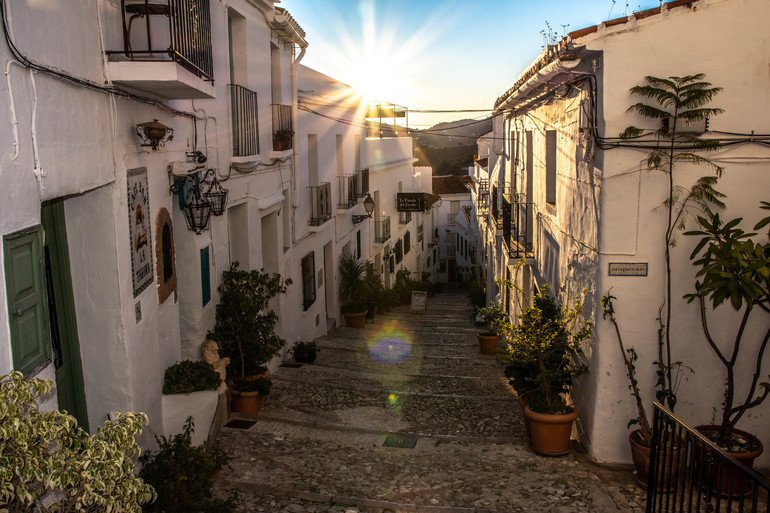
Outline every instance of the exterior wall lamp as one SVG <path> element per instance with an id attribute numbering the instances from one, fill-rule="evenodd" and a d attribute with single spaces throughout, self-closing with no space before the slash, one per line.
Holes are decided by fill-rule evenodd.
<path id="1" fill-rule="evenodd" d="M 158 150 L 158 146 L 164 146 L 166 142 L 173 140 L 173 129 L 164 125 L 155 119 L 151 122 L 147 122 L 136 125 L 136 132 L 143 142 L 142 146 L 150 146 L 154 150 Z"/>
<path id="2" fill-rule="evenodd" d="M 359 223 L 366 219 L 371 218 L 375 206 L 375 202 L 369 193 L 367 196 L 363 202 L 364 207 L 367 214 L 365 215 L 352 215 L 352 221 L 354 225 Z"/>
<path id="3" fill-rule="evenodd" d="M 171 175 L 174 180 L 170 188 L 171 193 L 179 193 L 179 206 L 183 213 L 188 229 L 198 234 L 207 229 L 212 215 L 219 216 L 223 214 L 226 208 L 228 194 L 228 190 L 221 186 L 216 176 L 216 171 L 210 168 L 202 174 L 196 169 L 190 174 L 179 176 Z M 189 182 L 190 186 L 186 187 Z"/>

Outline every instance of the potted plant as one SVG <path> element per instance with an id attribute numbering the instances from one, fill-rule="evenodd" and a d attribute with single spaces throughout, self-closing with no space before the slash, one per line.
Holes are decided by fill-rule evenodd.
<path id="1" fill-rule="evenodd" d="M 342 303 L 342 311 L 347 327 L 364 328 L 366 321 L 367 304 L 376 298 L 381 286 L 379 278 L 375 275 L 372 264 L 364 260 L 359 260 L 351 253 L 345 250 L 340 257 L 339 268 L 340 277 L 339 292 Z"/>
<path id="2" fill-rule="evenodd" d="M 233 398 L 233 408 L 237 411 L 249 414 L 257 413 L 259 392 L 269 390 L 269 371 L 265 366 L 270 359 L 278 355 L 285 342 L 274 330 L 279 317 L 268 306 L 271 299 L 279 294 L 284 294 L 291 283 L 290 279 L 282 280 L 280 274 L 254 270 L 250 271 L 239 269 L 238 263 L 234 262 L 228 271 L 223 272 L 222 283 L 219 287 L 220 301 L 216 308 L 216 322 L 214 331 L 208 337 L 219 342 L 221 350 L 232 359 L 227 367 L 228 387 Z"/>
<path id="3" fill-rule="evenodd" d="M 532 305 L 519 316 L 519 323 L 514 327 L 503 357 L 504 362 L 516 368 L 527 369 L 527 374 L 520 377 L 527 392 L 523 394 L 525 416 L 529 425 L 530 446 L 536 453 L 553 456 L 569 453 L 572 425 L 577 416 L 576 407 L 567 404 L 565 396 L 574 380 L 588 371 L 587 366 L 578 362 L 582 342 L 590 337 L 591 325 L 581 317 L 582 303 L 576 302 L 572 308 L 563 308 L 551 295 L 547 285 L 533 297 Z"/>
<path id="4" fill-rule="evenodd" d="M 510 321 L 508 315 L 497 301 L 493 301 L 490 305 L 478 309 L 478 316 L 482 319 L 488 330 L 477 334 L 481 354 L 493 354 L 498 350 L 500 335 L 504 336 L 510 333 Z"/>
<path id="5" fill-rule="evenodd" d="M 314 363 L 317 357 L 317 354 L 320 350 L 315 341 L 300 341 L 302 340 L 296 342 L 289 351 L 292 354 L 295 361 L 301 363 L 306 363 L 310 364 Z"/>
<path id="6" fill-rule="evenodd" d="M 200 445 L 207 439 L 210 426 L 214 416 L 218 399 L 218 390 L 221 380 L 219 375 L 210 364 L 203 361 L 197 361 L 185 360 L 177 363 L 166 369 L 164 376 L 163 391 L 161 402 L 163 435 L 168 436 L 178 434 L 180 428 L 188 417 L 194 418 L 203 429 L 191 434 L 191 444 Z"/>
<path id="7" fill-rule="evenodd" d="M 203 513 L 224 513 L 233 511 L 235 504 L 235 493 L 226 499 L 215 498 L 212 488 L 214 475 L 227 461 L 226 455 L 220 450 L 194 444 L 194 423 L 192 417 L 187 417 L 181 432 L 172 436 L 155 437 L 158 447 L 157 451 L 147 451 L 139 457 L 142 467 L 139 476 L 157 492 L 157 498 L 152 504 L 145 506 L 144 512 L 185 513 L 193 511 Z"/>
<path id="8" fill-rule="evenodd" d="M 690 256 L 697 270 L 694 293 L 685 295 L 689 302 L 698 302 L 705 339 L 725 369 L 724 393 L 717 425 L 698 426 L 699 431 L 748 467 L 752 467 L 755 458 L 763 452 L 763 443 L 755 436 L 735 427 L 747 411 L 760 405 L 770 394 L 770 382 L 759 382 L 763 375 L 764 354 L 770 340 L 770 328 L 762 327 L 760 331 L 748 331 L 757 337 L 752 344 L 745 340 L 750 322 L 756 315 L 765 319 L 764 326 L 770 325 L 770 244 L 752 239 L 757 233 L 746 233 L 740 226 L 741 218 L 723 222 L 718 213 L 698 218 L 701 229 L 685 234 L 702 237 Z M 730 343 L 722 343 L 710 326 L 708 302 L 713 313 L 727 301 L 737 315 L 733 334 L 729 337 Z M 738 396 L 735 377 L 748 375 L 737 366 L 741 353 L 756 347 L 748 390 L 744 395 Z M 725 474 L 717 478 L 723 485 L 722 493 L 745 493 L 743 480 L 737 474 L 732 478 L 733 490 L 725 490 L 730 475 Z M 770 215 L 755 225 L 754 229 L 758 230 L 770 224 Z M 762 202 L 762 209 L 770 210 L 770 202 Z M 724 325 L 724 317 L 720 315 L 720 323 Z M 725 473 L 729 470 L 723 467 Z"/>

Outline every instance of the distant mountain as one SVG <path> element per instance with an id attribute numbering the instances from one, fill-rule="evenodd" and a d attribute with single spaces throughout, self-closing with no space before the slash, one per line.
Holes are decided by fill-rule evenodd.
<path id="1" fill-rule="evenodd" d="M 492 130 L 492 122 L 490 118 L 482 121 L 467 119 L 457 121 L 440 123 L 424 130 L 413 130 L 411 134 L 414 140 L 414 155 L 418 160 L 415 165 L 432 166 L 435 175 L 452 174 L 467 174 L 467 168 L 473 163 L 473 156 L 477 153 L 476 140 L 482 135 Z"/>

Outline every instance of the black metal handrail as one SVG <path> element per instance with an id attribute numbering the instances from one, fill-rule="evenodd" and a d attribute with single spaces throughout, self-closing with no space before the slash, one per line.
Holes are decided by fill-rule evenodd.
<path id="1" fill-rule="evenodd" d="M 533 239 L 532 235 L 535 209 L 535 204 L 532 202 L 526 202 L 526 198 L 522 193 L 514 196 L 514 202 L 511 206 L 511 234 L 509 240 L 509 255 L 511 258 L 530 257 L 533 255 Z"/>
<path id="2" fill-rule="evenodd" d="M 137 1 L 121 0 L 124 51 L 108 51 L 107 54 L 123 54 L 131 60 L 141 61 L 170 60 L 174 61 L 204 80 L 213 82 L 213 57 L 209 0 L 152 0 Z M 146 44 L 144 48 L 133 48 L 131 33 L 136 18 L 142 18 L 144 22 Z M 157 46 L 153 44 L 153 32 L 151 20 L 154 16 L 164 16 L 168 18 L 168 33 L 155 34 L 162 41 Z"/>
<path id="3" fill-rule="evenodd" d="M 650 446 L 650 456 L 646 513 L 700 512 L 717 513 L 724 512 L 757 513 L 770 511 L 770 482 L 763 476 L 741 464 L 703 435 L 686 424 L 669 410 L 657 402 L 654 406 L 653 434 Z"/>
<path id="4" fill-rule="evenodd" d="M 293 145 L 293 139 L 294 133 L 293 128 L 292 109 L 291 105 L 272 104 L 272 111 L 273 145 L 273 151 L 284 151 L 292 149 Z"/>
<path id="5" fill-rule="evenodd" d="M 259 154 L 260 150 L 259 140 L 258 111 L 258 100 L 257 93 L 238 85 L 230 84 L 232 127 L 232 144 L 234 156 L 246 156 Z"/>

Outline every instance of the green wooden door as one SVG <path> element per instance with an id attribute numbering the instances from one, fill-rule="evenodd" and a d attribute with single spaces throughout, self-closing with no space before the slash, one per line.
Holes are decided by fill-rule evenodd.
<path id="1" fill-rule="evenodd" d="M 88 429 L 86 408 L 75 311 L 72 289 L 63 204 L 63 200 L 55 200 L 43 204 L 41 215 L 43 228 L 45 232 L 44 257 L 51 342 L 56 375 L 57 393 L 59 408 L 65 410 L 77 419 L 81 427 Z"/>
<path id="2" fill-rule="evenodd" d="M 49 337 L 47 303 L 44 274 L 42 231 L 40 225 L 4 237 L 4 260 L 12 353 L 14 369 L 29 376 L 49 363 L 51 354 Z"/>

